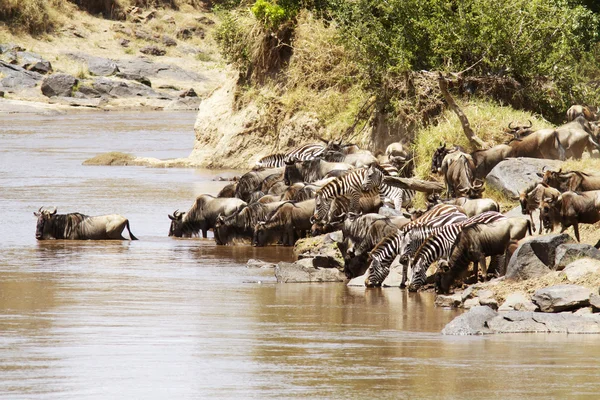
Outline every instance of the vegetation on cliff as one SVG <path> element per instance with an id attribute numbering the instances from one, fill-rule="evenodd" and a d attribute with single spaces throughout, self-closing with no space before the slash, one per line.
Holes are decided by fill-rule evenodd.
<path id="1" fill-rule="evenodd" d="M 450 79 L 453 92 L 484 109 L 498 105 L 533 112 L 554 123 L 561 122 L 570 104 L 598 104 L 600 97 L 598 62 L 600 58 L 600 8 L 593 2 L 582 0 L 511 0 L 499 3 L 491 0 L 454 2 L 445 0 L 338 1 L 259 0 L 254 2 L 242 1 L 240 7 L 220 12 L 223 21 L 216 35 L 223 54 L 240 72 L 240 101 L 261 98 L 272 107 L 274 103 L 281 118 L 302 111 L 314 113 L 325 126 L 329 135 L 338 137 L 342 134 L 362 144 L 372 143 L 374 138 L 361 131 L 363 126 L 378 130 L 381 124 L 396 130 L 400 125 L 413 132 L 436 122 L 445 106 L 433 71 L 443 71 Z M 486 141 L 489 131 L 479 134 Z M 495 133 L 500 126 L 492 126 Z"/>

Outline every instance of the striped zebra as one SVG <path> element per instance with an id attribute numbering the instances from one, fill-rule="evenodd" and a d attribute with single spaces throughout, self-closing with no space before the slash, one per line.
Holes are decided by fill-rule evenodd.
<path id="1" fill-rule="evenodd" d="M 417 220 L 413 221 L 404 227 L 399 231 L 381 240 L 370 253 L 371 259 L 371 263 L 367 271 L 368 275 L 365 281 L 366 287 L 380 286 L 383 282 L 389 273 L 390 267 L 393 261 L 404 249 L 406 245 L 405 237 L 414 229 L 422 227 L 433 228 L 437 228 L 464 221 L 467 219 L 465 214 L 457 210 L 457 206 L 446 210 L 445 214 L 438 215 L 425 213 Z M 403 270 L 402 287 L 406 279 L 406 270 Z M 429 211 L 434 211 L 446 209 L 436 206 Z"/>
<path id="2" fill-rule="evenodd" d="M 399 211 L 403 206 L 406 207 L 410 206 L 416 193 L 414 190 L 405 189 L 392 185 L 384 179 L 385 175 L 382 171 L 382 167 L 375 164 L 373 164 L 368 169 L 361 183 L 363 191 L 369 191 L 377 189 L 383 202 L 386 197 L 394 203 L 394 208 Z"/>
<path id="3" fill-rule="evenodd" d="M 396 166 L 395 166 L 390 163 L 380 163 L 379 165 L 387 172 L 389 176 L 399 176 L 399 171 Z"/>
<path id="4" fill-rule="evenodd" d="M 334 198 L 344 195 L 350 198 L 350 210 L 359 212 L 360 196 L 378 196 L 378 189 L 373 189 L 367 192 L 363 192 L 362 187 L 362 182 L 368 170 L 364 168 L 352 170 L 350 172 L 333 180 L 325 185 L 317 191 L 316 196 L 315 212 L 313 216 L 313 222 L 323 221 L 327 214 Z"/>
<path id="5" fill-rule="evenodd" d="M 258 160 L 253 169 L 270 168 L 275 168 L 284 167 L 286 162 L 292 162 L 312 160 L 321 157 L 326 150 L 326 146 L 322 144 L 315 143 L 311 144 L 307 144 L 293 149 L 285 153 L 277 153 L 268 155 Z"/>
<path id="6" fill-rule="evenodd" d="M 449 258 L 454 244 L 458 236 L 462 230 L 468 227 L 480 224 L 486 224 L 500 220 L 508 219 L 505 216 L 495 211 L 488 211 L 468 219 L 460 223 L 446 226 L 431 232 L 431 235 L 424 240 L 415 253 L 409 268 L 411 270 L 409 284 L 409 290 L 414 291 L 425 285 L 427 270 L 431 264 L 441 258 Z"/>
<path id="7" fill-rule="evenodd" d="M 263 157 L 257 161 L 253 169 L 270 168 L 277 168 L 285 166 L 284 160 L 287 155 L 279 153 L 268 155 Z"/>

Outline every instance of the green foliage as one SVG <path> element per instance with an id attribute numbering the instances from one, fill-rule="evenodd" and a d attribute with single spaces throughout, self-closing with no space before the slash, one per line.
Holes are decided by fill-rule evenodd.
<path id="1" fill-rule="evenodd" d="M 279 5 L 266 0 L 257 0 L 255 4 L 252 6 L 251 10 L 255 17 L 260 21 L 269 29 L 275 29 L 282 23 L 290 18 L 291 10 L 289 9 L 285 9 Z"/>
<path id="2" fill-rule="evenodd" d="M 220 50 L 226 61 L 234 65 L 240 71 L 246 71 L 250 63 L 250 49 L 253 44 L 249 37 L 250 31 L 249 24 L 245 15 L 241 12 L 221 12 L 221 23 L 215 31 L 215 38 Z"/>

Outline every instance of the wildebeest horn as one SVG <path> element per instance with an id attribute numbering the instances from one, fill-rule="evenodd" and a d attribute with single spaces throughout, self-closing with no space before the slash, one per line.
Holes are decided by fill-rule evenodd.
<path id="1" fill-rule="evenodd" d="M 511 131 L 513 129 L 512 125 L 512 122 L 513 121 L 509 122 L 508 127 Z"/>
<path id="2" fill-rule="evenodd" d="M 523 126 L 526 128 L 531 128 L 532 126 L 532 122 L 529 120 L 528 119 L 529 125 L 530 126 Z"/>
<path id="3" fill-rule="evenodd" d="M 42 212 L 43 206 L 39 208 L 38 212 Z"/>
<path id="4" fill-rule="evenodd" d="M 57 212 L 57 207 L 55 206 L 53 206 L 53 208 L 51 212 L 49 212 L 49 215 L 55 215 Z"/>

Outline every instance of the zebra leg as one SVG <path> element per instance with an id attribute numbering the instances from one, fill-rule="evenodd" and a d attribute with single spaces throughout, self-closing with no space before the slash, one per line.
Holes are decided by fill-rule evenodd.
<path id="1" fill-rule="evenodd" d="M 402 206 L 402 197 L 398 198 L 395 198 L 394 201 L 394 208 L 399 211 L 401 210 Z"/>
<path id="2" fill-rule="evenodd" d="M 408 271 L 408 264 L 402 264 L 402 277 L 400 285 L 400 288 L 404 289 L 405 288 L 406 288 L 407 275 Z M 600 244 L 600 241 L 599 242 Z"/>

